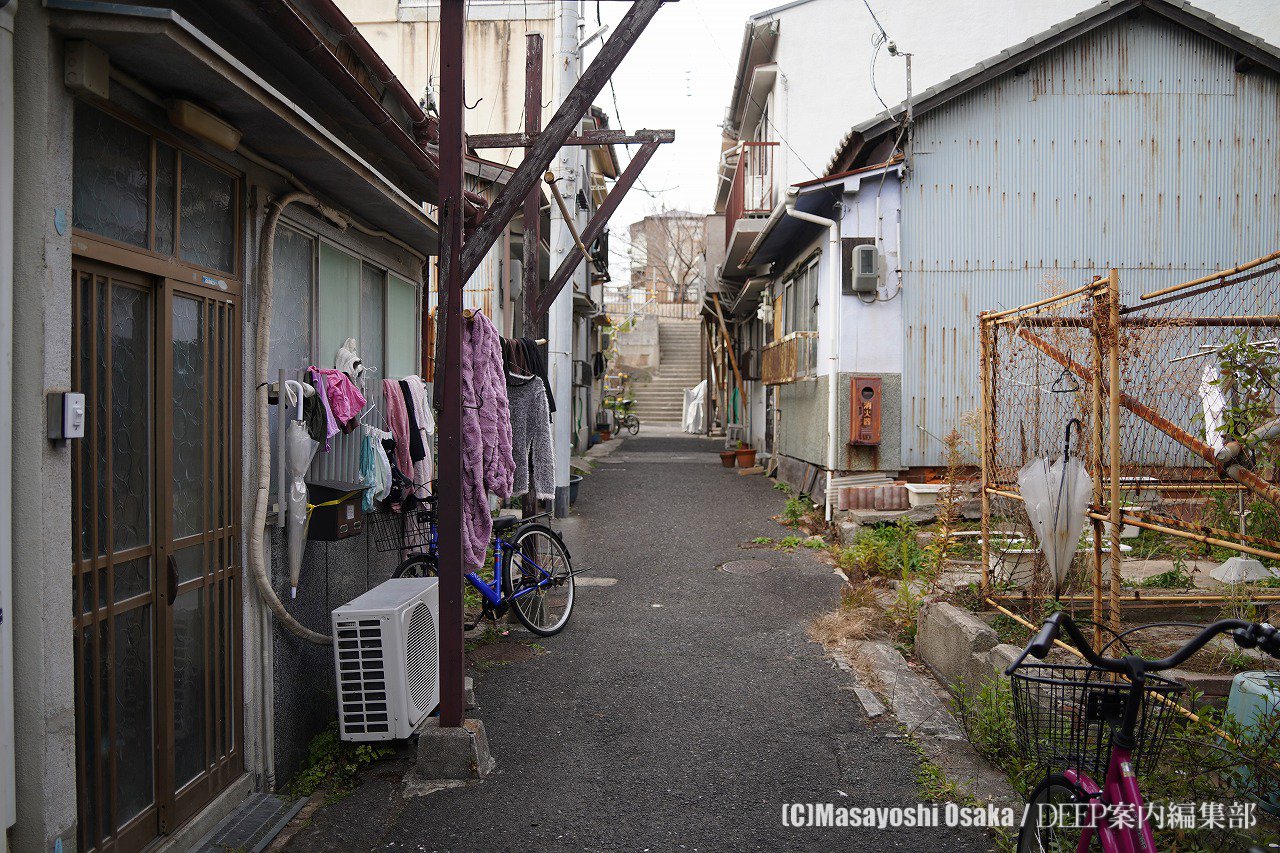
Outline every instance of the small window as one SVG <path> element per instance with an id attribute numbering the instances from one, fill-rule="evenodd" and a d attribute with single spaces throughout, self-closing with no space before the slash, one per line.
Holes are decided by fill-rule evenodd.
<path id="1" fill-rule="evenodd" d="M 333 367 L 337 351 L 349 337 L 359 338 L 361 311 L 362 265 L 359 259 L 327 244 L 322 244 L 320 248 L 319 279 L 319 344 L 316 356 L 318 367 Z"/>
<path id="2" fill-rule="evenodd" d="M 146 132 L 84 102 L 76 102 L 73 147 L 73 227 L 160 255 L 176 256 L 193 265 L 230 273 L 236 273 L 238 182 L 233 175 L 157 139 Z"/>
<path id="3" fill-rule="evenodd" d="M 393 274 L 388 277 L 386 361 L 387 365 L 386 376 L 394 378 L 421 373 L 421 368 L 418 360 L 417 317 L 417 289 L 415 285 Z"/>

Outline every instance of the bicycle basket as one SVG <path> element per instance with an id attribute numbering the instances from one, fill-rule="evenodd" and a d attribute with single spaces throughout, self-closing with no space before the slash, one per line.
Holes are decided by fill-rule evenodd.
<path id="1" fill-rule="evenodd" d="M 432 516 L 432 511 L 425 506 L 419 505 L 407 511 L 382 511 L 366 515 L 365 520 L 374 546 L 379 553 L 390 553 L 424 551 L 429 547 Z"/>
<path id="2" fill-rule="evenodd" d="M 1019 667 L 1012 675 L 1012 694 L 1018 744 L 1023 754 L 1048 772 L 1074 766 L 1102 785 L 1107 770 L 1112 737 L 1118 728 L 1133 687 L 1128 680 L 1107 670 L 1085 665 L 1053 664 L 1030 664 Z M 1137 744 L 1132 751 L 1136 774 L 1158 762 L 1175 704 L 1184 689 L 1181 684 L 1155 675 L 1146 675 L 1135 735 Z"/>

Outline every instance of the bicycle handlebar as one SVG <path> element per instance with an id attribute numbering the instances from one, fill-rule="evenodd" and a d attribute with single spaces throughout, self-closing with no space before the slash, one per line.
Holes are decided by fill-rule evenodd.
<path id="1" fill-rule="evenodd" d="M 1256 623 L 1235 619 L 1219 620 L 1205 627 L 1198 635 L 1172 654 L 1162 659 L 1152 660 L 1134 656 L 1115 658 L 1097 654 L 1068 613 L 1061 611 L 1050 616 L 1022 653 L 1004 672 L 1010 676 L 1030 654 L 1041 660 L 1047 656 L 1060 632 L 1064 630 L 1085 659 L 1095 666 L 1114 672 L 1137 676 L 1147 672 L 1158 672 L 1176 667 L 1187 660 L 1218 634 L 1231 632 L 1233 640 L 1242 648 L 1259 648 L 1273 657 L 1280 658 L 1280 632 L 1267 623 Z"/>

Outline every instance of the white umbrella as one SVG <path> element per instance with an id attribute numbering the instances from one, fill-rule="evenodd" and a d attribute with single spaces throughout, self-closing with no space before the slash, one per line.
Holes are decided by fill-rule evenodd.
<path id="1" fill-rule="evenodd" d="M 1092 489 L 1091 479 L 1081 461 L 1070 457 L 1070 432 L 1072 423 L 1079 429 L 1080 423 L 1076 418 L 1067 425 L 1067 437 L 1063 459 L 1053 460 L 1037 457 L 1021 469 L 1018 475 L 1019 488 L 1047 565 L 1055 581 L 1055 594 L 1060 592 L 1078 545 L 1085 522 Z"/>
<path id="2" fill-rule="evenodd" d="M 297 385 L 297 417 L 288 421 L 283 447 L 287 485 L 287 497 L 288 552 L 292 598 L 296 596 L 305 544 L 308 515 L 308 498 L 305 476 L 319 445 L 310 435 L 303 420 L 303 396 L 301 383 L 290 379 L 286 385 Z"/>

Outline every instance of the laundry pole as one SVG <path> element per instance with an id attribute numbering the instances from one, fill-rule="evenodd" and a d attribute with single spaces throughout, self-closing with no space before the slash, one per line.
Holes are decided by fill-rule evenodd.
<path id="1" fill-rule="evenodd" d="M 555 457 L 555 516 L 564 517 L 568 514 L 570 441 L 574 413 L 572 377 L 573 329 L 573 298 L 576 281 L 582 273 L 580 264 L 569 285 L 560 291 L 549 310 L 547 327 L 549 376 L 557 410 L 553 417 L 552 434 Z M 573 89 L 581 73 L 581 56 L 578 47 L 581 0 L 561 0 L 556 5 L 556 30 L 553 59 L 556 71 L 555 95 L 557 103 L 562 102 Z M 571 215 L 577 216 L 576 194 L 579 187 L 582 150 L 578 145 L 561 148 L 551 167 L 557 180 L 549 190 L 560 193 Z M 571 229 L 560 213 L 558 205 L 553 205 L 550 240 L 553 270 L 569 255 L 575 244 Z"/>

